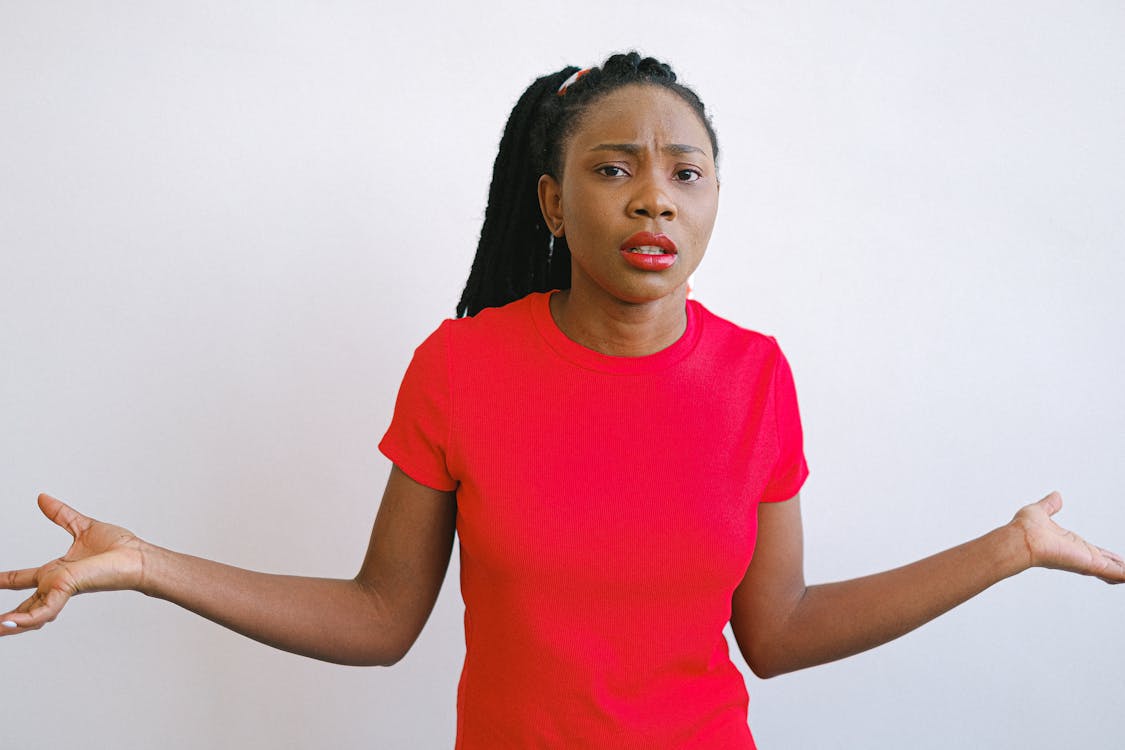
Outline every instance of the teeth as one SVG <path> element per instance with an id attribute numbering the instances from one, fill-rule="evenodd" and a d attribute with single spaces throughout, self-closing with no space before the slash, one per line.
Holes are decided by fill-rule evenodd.
<path id="1" fill-rule="evenodd" d="M 642 254 L 655 255 L 661 255 L 666 254 L 664 249 L 656 246 L 640 246 L 638 247 L 629 248 L 629 252 Z"/>

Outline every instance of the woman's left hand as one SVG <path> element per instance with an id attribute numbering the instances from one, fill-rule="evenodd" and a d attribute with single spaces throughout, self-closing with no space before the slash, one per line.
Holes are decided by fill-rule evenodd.
<path id="1" fill-rule="evenodd" d="M 1061 509 L 1063 504 L 1061 496 L 1058 492 L 1053 492 L 1042 499 L 1019 510 L 1010 524 L 1023 533 L 1029 556 L 1031 566 L 1058 569 L 1097 577 L 1109 584 L 1125 583 L 1125 561 L 1120 555 L 1092 544 L 1073 532 L 1063 528 L 1054 522 L 1051 517 Z"/>

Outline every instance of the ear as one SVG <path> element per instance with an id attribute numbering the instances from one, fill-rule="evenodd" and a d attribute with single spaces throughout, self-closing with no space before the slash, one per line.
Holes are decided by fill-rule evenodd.
<path id="1" fill-rule="evenodd" d="M 564 237 L 561 191 L 561 186 L 555 178 L 547 174 L 542 174 L 538 182 L 538 196 L 540 208 L 546 225 L 554 237 Z"/>

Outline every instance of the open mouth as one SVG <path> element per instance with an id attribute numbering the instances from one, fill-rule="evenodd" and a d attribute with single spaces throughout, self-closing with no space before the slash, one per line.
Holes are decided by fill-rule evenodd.
<path id="1" fill-rule="evenodd" d="M 620 247 L 620 251 L 625 261 L 634 268 L 645 271 L 661 271 L 671 267 L 677 261 L 677 250 L 674 241 L 666 235 L 647 232 L 638 232 L 627 239 Z"/>
<path id="2" fill-rule="evenodd" d="M 638 232 L 625 240 L 620 247 L 621 252 L 645 255 L 675 255 L 677 251 L 674 241 L 666 235 L 647 232 Z"/>
<path id="3" fill-rule="evenodd" d="M 626 249 L 626 252 L 645 255 L 654 255 L 675 254 L 674 250 L 670 253 L 665 249 L 661 247 L 650 245 L 644 245 L 646 246 L 631 247 Z"/>

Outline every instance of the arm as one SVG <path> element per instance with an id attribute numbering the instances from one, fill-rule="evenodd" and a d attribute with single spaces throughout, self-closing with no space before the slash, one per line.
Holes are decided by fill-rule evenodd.
<path id="1" fill-rule="evenodd" d="M 166 550 L 143 541 L 126 530 L 89 519 L 48 495 L 39 496 L 43 513 L 74 535 L 74 543 L 63 557 L 39 568 L 0 574 L 0 588 L 36 588 L 35 592 L 13 612 L 0 616 L 0 620 L 16 625 L 0 627 L 0 636 L 36 629 L 53 620 L 73 594 L 95 591 L 131 589 L 172 602 L 262 643 L 322 660 L 355 665 L 392 665 L 404 656 L 428 619 L 446 572 L 452 547 L 456 512 L 454 495 L 420 485 L 394 466 L 376 518 L 366 558 L 355 579 L 323 579 L 257 573 Z"/>
<path id="2" fill-rule="evenodd" d="M 928 622 L 1003 579 L 1034 566 L 1056 568 L 1099 577 L 1110 583 L 1125 582 L 1125 564 L 1119 556 L 1090 544 L 1055 524 L 1050 517 L 1062 507 L 1061 497 L 1056 492 L 1020 510 L 1010 523 L 971 541 L 900 568 L 852 580 L 806 587 L 803 570 L 803 548 L 799 498 L 760 506 L 758 542 L 752 562 L 732 601 L 732 629 L 746 662 L 758 676 L 768 677 L 843 658 L 888 642 Z"/>

